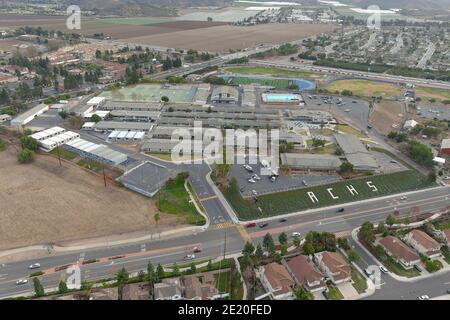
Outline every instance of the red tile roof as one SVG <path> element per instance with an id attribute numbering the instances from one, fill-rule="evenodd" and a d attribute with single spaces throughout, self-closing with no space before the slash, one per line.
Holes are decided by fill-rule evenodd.
<path id="1" fill-rule="evenodd" d="M 291 288 L 295 283 L 289 273 L 284 266 L 277 263 L 271 263 L 266 265 L 264 269 L 264 273 L 273 290 L 276 295 L 288 293 L 291 289 Z"/>
<path id="2" fill-rule="evenodd" d="M 399 259 L 402 259 L 407 262 L 411 262 L 415 261 L 420 260 L 419 255 L 415 252 L 403 242 L 397 238 L 392 236 L 387 236 L 379 241 L 381 245 L 387 249 L 393 256 Z"/>
<path id="3" fill-rule="evenodd" d="M 322 261 L 327 267 L 333 275 L 332 277 L 335 281 L 345 279 L 351 277 L 351 267 L 342 255 L 336 252 L 324 251 L 326 252 L 322 252 Z"/>
<path id="4" fill-rule="evenodd" d="M 325 282 L 321 279 L 325 276 L 310 262 L 308 256 L 300 255 L 293 258 L 287 262 L 289 268 L 296 279 L 303 285 L 308 286 L 308 282 L 311 283 L 319 281 L 320 283 L 315 287 L 320 287 L 325 286 Z"/>
<path id="5" fill-rule="evenodd" d="M 438 242 L 424 232 L 420 230 L 413 230 L 409 233 L 411 233 L 413 239 L 415 240 L 426 249 L 429 250 L 440 250 L 440 246 Z"/>

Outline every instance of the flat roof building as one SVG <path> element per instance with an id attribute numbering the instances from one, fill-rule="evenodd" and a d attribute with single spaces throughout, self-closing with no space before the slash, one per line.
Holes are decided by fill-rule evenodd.
<path id="1" fill-rule="evenodd" d="M 213 89 L 211 97 L 211 101 L 214 103 L 223 104 L 237 104 L 239 99 L 239 95 L 238 91 L 235 87 L 229 86 L 218 86 Z"/>
<path id="2" fill-rule="evenodd" d="M 74 152 L 84 157 L 90 158 L 98 161 L 112 165 L 118 165 L 124 162 L 128 159 L 127 155 L 120 152 L 115 151 L 104 145 L 96 144 L 79 138 L 65 144 L 65 147 L 69 150 Z"/>
<path id="3" fill-rule="evenodd" d="M 28 110 L 22 114 L 12 120 L 11 121 L 11 126 L 21 126 L 25 125 L 30 122 L 35 118 L 39 116 L 45 112 L 49 110 L 49 106 L 45 104 L 40 104 Z"/>
<path id="4" fill-rule="evenodd" d="M 308 154 L 286 153 L 282 153 L 280 156 L 282 165 L 286 165 L 295 170 L 310 171 L 338 171 L 342 163 L 339 157 L 333 155 L 319 154 Z"/>
<path id="5" fill-rule="evenodd" d="M 360 171 L 375 171 L 379 170 L 379 166 L 375 158 L 367 149 L 363 144 L 356 136 L 344 134 L 336 134 L 335 138 L 339 146 L 343 151 L 348 162 L 352 164 L 355 170 Z"/>
<path id="6" fill-rule="evenodd" d="M 109 121 L 100 121 L 94 126 L 94 130 L 97 131 L 116 131 L 114 130 L 123 131 L 142 131 L 147 132 L 151 131 L 153 125 L 152 123 L 142 122 Z"/>

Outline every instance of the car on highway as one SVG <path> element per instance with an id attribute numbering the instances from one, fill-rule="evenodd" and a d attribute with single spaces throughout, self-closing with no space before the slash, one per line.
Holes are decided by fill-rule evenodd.
<path id="1" fill-rule="evenodd" d="M 194 253 L 200 253 L 201 252 L 201 248 L 199 247 L 194 247 L 193 250 Z"/>
<path id="2" fill-rule="evenodd" d="M 292 235 L 292 237 L 300 237 L 301 235 L 301 233 L 299 232 L 293 232 Z"/>
<path id="3" fill-rule="evenodd" d="M 261 223 L 259 226 L 259 228 L 264 228 L 268 226 L 268 223 Z"/>
<path id="4" fill-rule="evenodd" d="M 345 211 L 345 208 L 341 208 L 337 209 L 337 212 L 341 213 Z"/>
<path id="5" fill-rule="evenodd" d="M 28 283 L 28 280 L 26 279 L 20 279 L 16 281 L 16 285 L 23 285 Z"/>
<path id="6" fill-rule="evenodd" d="M 251 228 L 256 227 L 256 223 L 255 222 L 252 222 L 245 224 L 246 229 L 247 228 Z"/>
<path id="7" fill-rule="evenodd" d="M 185 256 L 184 259 L 185 260 L 191 260 L 195 259 L 195 255 L 193 254 L 189 254 Z"/>
<path id="8" fill-rule="evenodd" d="M 399 199 L 403 201 L 408 199 L 407 196 L 403 196 Z"/>
<path id="9" fill-rule="evenodd" d="M 385 267 L 381 265 L 379 267 L 380 271 L 384 273 L 388 273 L 389 272 L 386 267 Z"/>
<path id="10" fill-rule="evenodd" d="M 29 267 L 29 269 L 36 269 L 41 267 L 42 266 L 38 263 L 33 263 L 35 264 L 31 264 Z"/>
<path id="11" fill-rule="evenodd" d="M 287 221 L 287 219 L 285 218 L 281 218 L 279 221 L 279 223 L 283 223 Z"/>
<path id="12" fill-rule="evenodd" d="M 419 295 L 418 300 L 428 300 L 431 298 L 427 295 L 421 295 L 423 296 L 420 296 Z"/>

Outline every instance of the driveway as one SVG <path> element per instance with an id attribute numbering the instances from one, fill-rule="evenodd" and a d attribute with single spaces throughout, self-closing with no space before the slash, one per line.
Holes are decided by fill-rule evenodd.
<path id="1" fill-rule="evenodd" d="M 351 282 L 345 282 L 338 285 L 337 286 L 337 287 L 344 297 L 346 299 L 350 299 L 355 298 L 359 295 L 355 288 L 353 286 Z"/>

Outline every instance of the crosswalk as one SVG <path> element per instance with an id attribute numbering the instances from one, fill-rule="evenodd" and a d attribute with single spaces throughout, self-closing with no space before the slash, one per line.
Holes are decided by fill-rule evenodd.
<path id="1" fill-rule="evenodd" d="M 211 229 L 215 229 L 213 230 L 219 229 L 223 229 L 230 228 L 235 226 L 233 222 L 232 221 L 228 221 L 226 222 L 225 222 L 217 224 L 211 226 Z"/>

